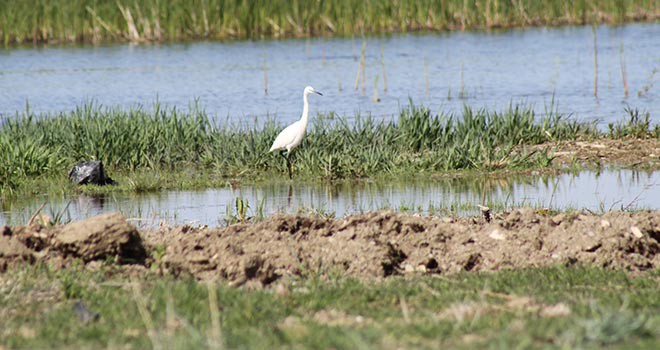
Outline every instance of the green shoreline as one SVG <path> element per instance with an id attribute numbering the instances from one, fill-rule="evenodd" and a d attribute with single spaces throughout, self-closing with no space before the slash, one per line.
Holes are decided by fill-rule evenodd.
<path id="1" fill-rule="evenodd" d="M 272 289 L 256 288 L 236 288 L 222 282 L 201 282 L 183 277 L 158 276 L 154 273 L 132 278 L 118 267 L 100 263 L 93 269 L 77 265 L 59 270 L 50 266 L 17 267 L 0 274 L 1 296 L 0 342 L 11 348 L 149 348 L 159 346 L 174 349 L 204 348 L 337 349 L 374 348 L 382 349 L 495 348 L 608 348 L 613 349 L 656 348 L 660 345 L 658 284 L 660 273 L 656 268 L 634 277 L 624 271 L 581 266 L 505 270 L 489 273 L 464 272 L 456 275 L 401 277 L 372 282 L 340 277 L 324 278 L 310 271 L 310 277 L 292 280 Z M 560 310 L 556 315 L 534 311 L 538 304 Z M 99 317 L 91 320 L 73 305 L 81 301 L 88 313 Z"/>
<path id="2" fill-rule="evenodd" d="M 194 40 L 258 39 L 271 38 L 331 36 L 349 36 L 380 33 L 439 30 L 443 31 L 590 24 L 615 24 L 644 21 L 654 22 L 660 19 L 660 5 L 657 0 L 622 1 L 618 0 L 583 0 L 570 2 L 558 0 L 545 1 L 465 0 L 415 0 L 393 1 L 365 0 L 344 0 L 327 2 L 274 0 L 270 1 L 210 0 L 192 2 L 139 0 L 127 2 L 84 0 L 39 0 L 35 1 L 0 1 L 0 35 L 5 47 L 18 44 L 59 43 L 142 42 L 156 42 Z"/>
<path id="3" fill-rule="evenodd" d="M 115 177 L 121 185 L 104 187 L 86 186 L 82 191 L 89 193 L 132 192 L 149 192 L 164 189 L 199 189 L 224 186 L 229 183 L 256 182 L 287 178 L 286 164 L 279 155 L 266 152 L 282 127 L 272 120 L 259 127 L 247 125 L 216 125 L 202 109 L 194 107 L 188 112 L 162 108 L 157 103 L 150 112 L 142 108 L 102 108 L 91 103 L 81 106 L 69 113 L 34 115 L 28 111 L 4 120 L 0 132 L 0 198 L 49 192 L 71 193 L 81 190 L 67 182 L 67 171 L 81 160 L 102 160 L 111 177 Z M 412 105 L 401 110 L 394 121 L 379 121 L 367 116 L 350 121 L 332 114 L 312 117 L 304 143 L 293 152 L 295 181 L 330 181 L 360 179 L 400 179 L 421 174 L 431 176 L 478 173 L 574 170 L 592 165 L 578 163 L 558 168 L 552 164 L 554 156 L 547 148 L 533 150 L 530 146 L 565 141 L 634 138 L 660 138 L 660 124 L 651 126 L 650 115 L 632 110 L 606 131 L 598 130 L 593 123 L 578 122 L 552 111 L 542 118 L 537 118 L 531 106 L 513 105 L 501 112 L 465 108 L 461 114 L 432 113 L 428 108 Z"/>

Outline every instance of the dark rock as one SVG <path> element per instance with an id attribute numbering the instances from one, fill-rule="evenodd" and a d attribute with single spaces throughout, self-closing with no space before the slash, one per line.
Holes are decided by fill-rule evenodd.
<path id="1" fill-rule="evenodd" d="M 116 182 L 106 175 L 101 161 L 83 161 L 74 166 L 69 172 L 69 179 L 73 182 L 80 185 L 87 184 L 106 185 L 115 183 Z"/>
<path id="2" fill-rule="evenodd" d="M 98 321 L 100 316 L 99 314 L 88 309 L 84 302 L 80 301 L 76 301 L 73 306 L 73 310 L 78 317 L 78 318 L 82 323 L 87 324 L 94 321 Z"/>

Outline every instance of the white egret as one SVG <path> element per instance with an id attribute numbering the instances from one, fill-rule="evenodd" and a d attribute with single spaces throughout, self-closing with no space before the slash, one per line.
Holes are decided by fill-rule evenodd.
<path id="1" fill-rule="evenodd" d="M 290 160 L 291 151 L 301 143 L 305 134 L 308 121 L 308 114 L 309 110 L 308 95 L 312 93 L 315 93 L 322 96 L 322 94 L 310 86 L 308 86 L 304 89 L 303 98 L 304 102 L 302 115 L 300 120 L 297 121 L 288 126 L 280 132 L 274 141 L 269 151 L 271 152 L 279 150 L 281 155 L 286 159 L 290 179 L 292 177 L 292 166 Z"/>

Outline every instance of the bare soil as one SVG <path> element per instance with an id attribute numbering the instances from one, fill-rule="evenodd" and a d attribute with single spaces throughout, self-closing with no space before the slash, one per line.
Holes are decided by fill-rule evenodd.
<path id="1" fill-rule="evenodd" d="M 345 275 L 358 278 L 381 278 L 404 274 L 449 274 L 461 271 L 483 271 L 545 266 L 555 264 L 587 264 L 636 272 L 660 267 L 660 210 L 630 213 L 614 211 L 599 216 L 580 212 L 553 215 L 530 208 L 523 209 L 495 214 L 489 223 L 484 217 L 461 218 L 425 217 L 388 211 L 379 211 L 337 219 L 328 219 L 311 216 L 276 216 L 261 222 L 237 224 L 222 228 L 201 228 L 186 226 L 139 231 L 118 214 L 107 214 L 62 226 L 48 227 L 35 223 L 28 226 L 2 228 L 0 236 L 0 271 L 42 261 L 56 268 L 68 266 L 74 258 L 92 268 L 102 263 L 117 265 L 119 272 L 152 271 L 165 274 L 191 275 L 199 279 L 223 279 L 237 285 L 248 283 L 266 285 L 285 277 L 324 275 Z"/>
<path id="2" fill-rule="evenodd" d="M 554 156 L 553 165 L 560 167 L 576 165 L 583 166 L 607 164 L 620 166 L 631 167 L 642 166 L 653 169 L 660 169 L 660 139 L 650 138 L 646 139 L 636 138 L 628 138 L 624 139 L 605 139 L 577 141 L 570 141 L 550 143 L 532 146 L 530 148 L 536 150 L 550 150 Z"/>

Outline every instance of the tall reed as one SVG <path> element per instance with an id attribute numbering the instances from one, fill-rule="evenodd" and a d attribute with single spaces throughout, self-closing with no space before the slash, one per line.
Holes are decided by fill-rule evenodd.
<path id="1" fill-rule="evenodd" d="M 594 97 L 598 98 L 598 54 L 597 39 L 597 35 L 596 26 L 592 24 L 593 41 L 594 63 L 593 68 L 594 66 L 594 74 L 593 72 L 594 80 L 594 84 L 593 93 Z"/>
<path id="2" fill-rule="evenodd" d="M 538 1 L 446 0 L 355 0 L 317 1 L 259 0 L 255 1 L 235 0 L 181 0 L 159 1 L 146 0 L 116 1 L 81 0 L 38 0 L 28 1 L 0 0 L 0 36 L 5 44 L 49 42 L 95 42 L 112 40 L 141 41 L 248 38 L 255 39 L 267 37 L 300 37 L 428 30 L 463 30 L 474 29 L 550 25 L 600 23 L 617 23 L 642 20 L 657 20 L 660 16 L 660 5 L 657 0 L 591 0 L 569 1 L 558 0 Z"/>
<path id="3" fill-rule="evenodd" d="M 622 78 L 622 82 L 624 91 L 624 99 L 627 99 L 629 96 L 629 90 L 627 80 L 627 73 L 626 69 L 624 52 L 623 43 L 621 43 L 619 48 L 620 62 Z"/>

